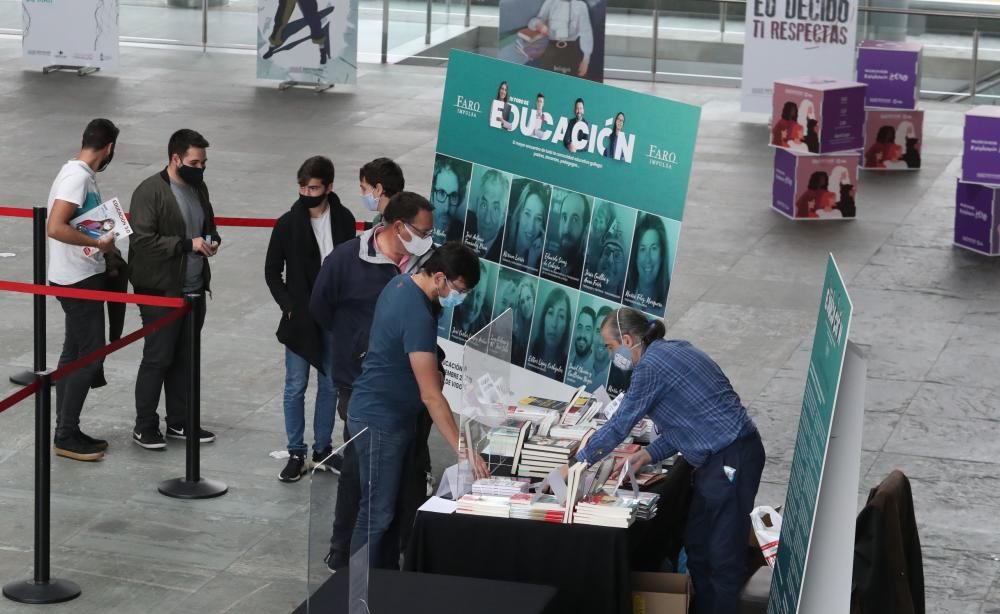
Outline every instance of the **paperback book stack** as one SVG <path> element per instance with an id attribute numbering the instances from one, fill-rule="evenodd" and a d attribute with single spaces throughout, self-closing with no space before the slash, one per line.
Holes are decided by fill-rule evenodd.
<path id="1" fill-rule="evenodd" d="M 627 501 L 632 500 L 636 500 L 636 520 L 651 520 L 656 514 L 658 510 L 658 502 L 660 495 L 656 493 L 648 492 L 642 492 L 638 493 L 638 499 L 632 492 L 624 491 L 619 491 L 617 495 L 618 497 Z"/>
<path id="2" fill-rule="evenodd" d="M 510 497 L 504 496 L 499 496 L 479 495 L 470 494 L 460 497 L 456 512 L 464 514 L 505 518 L 510 518 Z"/>
<path id="3" fill-rule="evenodd" d="M 547 495 L 523 493 L 512 495 L 510 502 L 510 518 L 526 519 L 557 523 L 563 523 L 565 512 L 565 506 L 559 502 L 558 498 L 553 495 Z"/>
<path id="4" fill-rule="evenodd" d="M 629 528 L 637 518 L 638 500 L 634 497 L 612 496 L 605 493 L 599 493 L 586 496 L 577 503 L 573 517 L 573 523 L 622 528 Z"/>
<path id="5" fill-rule="evenodd" d="M 505 477 L 492 477 L 476 480 L 472 486 L 472 491 L 473 495 L 505 496 L 509 496 L 521 493 L 527 493 L 531 483 L 526 479 L 511 478 Z"/>
<path id="6" fill-rule="evenodd" d="M 544 478 L 553 470 L 569 463 L 578 448 L 579 441 L 566 439 L 558 439 L 536 436 L 527 439 L 514 460 L 514 470 L 517 476 L 526 477 Z"/>

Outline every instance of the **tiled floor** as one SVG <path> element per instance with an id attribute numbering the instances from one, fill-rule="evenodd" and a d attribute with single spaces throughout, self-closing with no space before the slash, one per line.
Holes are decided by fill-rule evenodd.
<path id="1" fill-rule="evenodd" d="M 952 209 L 964 107 L 928 103 L 922 171 L 889 176 L 866 174 L 860 188 L 858 221 L 831 225 L 790 223 L 769 210 L 772 157 L 764 127 L 738 114 L 738 90 L 621 83 L 615 84 L 703 105 L 703 118 L 671 298 L 670 335 L 693 340 L 721 361 L 762 429 L 769 457 L 759 501 L 778 505 L 784 497 L 826 252 L 836 253 L 858 307 L 853 337 L 868 346 L 870 370 L 860 497 L 894 467 L 910 474 L 924 547 L 929 613 L 1000 612 L 1000 519 L 1000 461 L 1000 264 L 951 247 Z M 155 492 L 157 481 L 183 473 L 182 446 L 157 454 L 141 450 L 128 441 L 133 415 L 132 386 L 140 348 L 131 346 L 107 360 L 109 385 L 92 393 L 85 414 L 90 430 L 111 440 L 109 459 L 98 465 L 53 461 L 53 563 L 56 574 L 79 581 L 86 593 L 74 603 L 46 610 L 77 613 L 186 612 L 287 612 L 305 595 L 308 484 L 283 485 L 274 478 L 282 464 L 267 455 L 285 445 L 281 418 L 282 352 L 272 335 L 279 315 L 262 281 L 266 230 L 230 229 L 216 263 L 217 281 L 204 338 L 204 415 L 220 439 L 203 450 L 204 475 L 226 481 L 232 491 L 221 499 L 191 503 L 166 499 Z M 400 161 L 412 190 L 428 190 L 444 72 L 435 68 L 363 66 L 358 86 L 317 95 L 306 90 L 277 91 L 273 84 L 255 82 L 253 55 L 129 48 L 121 69 L 83 78 L 21 69 L 17 41 L 0 41 L 0 204 L 42 204 L 61 161 L 73 156 L 83 124 L 93 116 L 108 116 L 123 127 L 115 162 L 101 178 L 103 193 L 127 199 L 139 181 L 163 167 L 166 139 L 177 127 L 196 127 L 212 142 L 208 179 L 219 214 L 276 217 L 295 199 L 295 171 L 300 160 L 317 153 L 329 154 L 338 166 L 337 191 L 362 217 L 354 175 L 361 163 L 384 154 Z M 0 415 L 0 583 L 27 576 L 31 564 L 32 498 L 32 408 L 26 403 Z M 30 298 L 0 294 L 0 372 L 6 374 L 31 363 Z M 0 218 L 0 253 L 0 279 L 30 280 L 30 222 Z M 54 363 L 62 333 L 61 310 L 49 301 L 49 361 Z M 0 612 L 39 612 L 0 600 Z M 436 445 L 434 468 L 443 469 L 448 456 Z M 389 130 L 378 126 L 386 118 L 410 120 Z M 138 327 L 137 313 L 130 308 L 127 329 Z M 14 388 L 0 381 L 0 396 Z"/>

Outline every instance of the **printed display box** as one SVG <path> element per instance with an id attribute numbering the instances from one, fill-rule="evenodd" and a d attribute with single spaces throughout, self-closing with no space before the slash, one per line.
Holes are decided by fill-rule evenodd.
<path id="1" fill-rule="evenodd" d="M 777 81 L 774 85 L 771 138 L 770 145 L 803 153 L 823 154 L 862 149 L 864 142 L 865 101 L 866 86 L 861 83 L 814 77 Z"/>
<path id="2" fill-rule="evenodd" d="M 868 86 L 865 97 L 865 106 L 901 109 L 915 109 L 919 96 L 920 75 L 919 68 L 923 44 L 904 42 L 869 40 L 861 43 L 857 55 L 857 80 Z"/>
<path id="3" fill-rule="evenodd" d="M 869 108 L 866 112 L 865 145 L 861 163 L 863 168 L 883 170 L 918 170 L 921 165 L 922 134 L 924 113 L 922 110 L 894 110 Z"/>
<path id="4" fill-rule="evenodd" d="M 1000 187 L 988 186 L 959 180 L 957 185 L 954 242 L 957 246 L 983 254 L 993 256 L 1000 255 Z"/>
<path id="5" fill-rule="evenodd" d="M 980 106 L 972 109 L 966 113 L 964 132 L 964 142 L 962 166 L 962 177 L 963 181 L 991 184 L 1000 184 L 1000 106 Z"/>
<path id="6" fill-rule="evenodd" d="M 856 152 L 846 152 L 838 154 L 812 155 L 779 149 L 775 153 L 772 208 L 790 218 L 798 220 L 825 220 L 852 219 L 857 216 L 855 200 L 858 180 L 859 157 Z"/>

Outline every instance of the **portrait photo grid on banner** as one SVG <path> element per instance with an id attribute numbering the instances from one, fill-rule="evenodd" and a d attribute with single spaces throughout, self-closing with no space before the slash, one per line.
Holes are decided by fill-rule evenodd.
<path id="1" fill-rule="evenodd" d="M 511 364 L 571 386 L 625 388 L 628 379 L 613 368 L 599 331 L 603 319 L 621 304 L 638 309 L 652 319 L 664 318 L 678 241 L 699 111 L 696 107 L 617 89 L 455 51 L 450 62 L 431 192 L 435 213 L 434 242 L 463 241 L 480 256 L 481 281 L 461 306 L 444 312 L 439 323 L 439 336 L 460 346 L 508 307 L 514 315 Z M 587 107 L 600 110 L 594 123 L 586 119 Z M 509 76 L 501 83 L 483 78 L 488 74 Z M 630 131 L 633 113 L 639 133 Z M 552 108 L 543 90 L 561 93 L 551 95 Z M 563 117 L 548 108 L 565 109 Z M 662 120 L 674 116 L 676 125 Z"/>

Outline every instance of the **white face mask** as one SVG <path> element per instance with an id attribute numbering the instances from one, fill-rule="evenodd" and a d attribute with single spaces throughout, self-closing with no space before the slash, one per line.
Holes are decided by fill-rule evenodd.
<path id="1" fill-rule="evenodd" d="M 418 237 L 412 226 L 406 224 L 411 235 L 411 239 L 407 241 L 397 232 L 397 236 L 408 253 L 414 256 L 420 256 L 427 252 L 431 247 L 433 243 L 432 236 Z"/>

